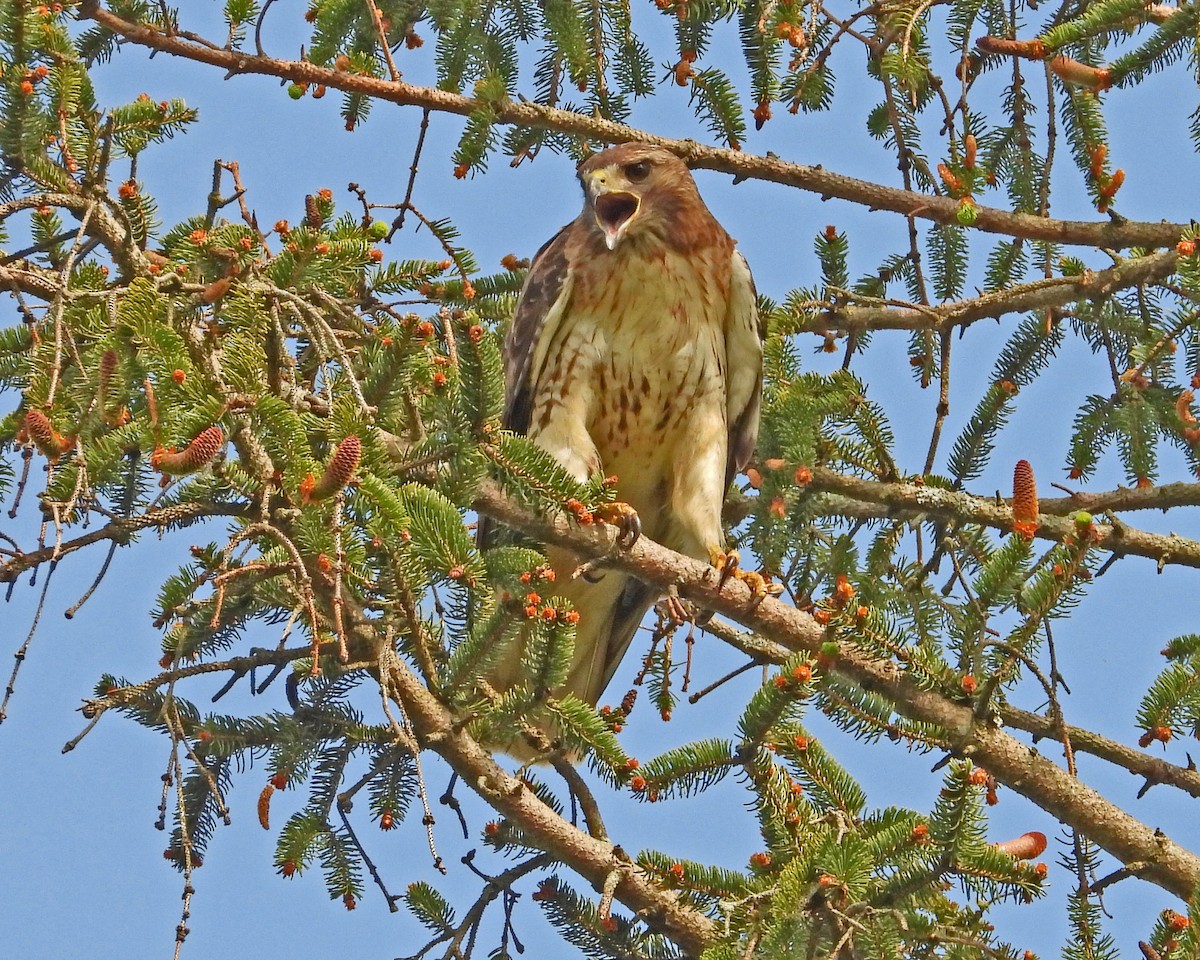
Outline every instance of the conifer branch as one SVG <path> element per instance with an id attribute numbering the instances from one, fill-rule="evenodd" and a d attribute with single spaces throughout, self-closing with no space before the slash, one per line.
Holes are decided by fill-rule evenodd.
<path id="1" fill-rule="evenodd" d="M 677 154 L 695 168 L 723 171 L 738 180 L 753 179 L 777 183 L 868 207 L 944 224 L 957 223 L 958 199 L 907 191 L 768 156 L 702 145 L 693 140 L 668 138 L 605 119 L 525 101 L 499 100 L 483 101 L 433 88 L 381 79 L 312 64 L 226 49 L 124 19 L 94 0 L 84 0 L 79 13 L 132 43 L 226 70 L 229 75 L 261 74 L 313 86 L 319 85 L 388 102 L 468 117 L 486 109 L 498 124 L 549 130 L 581 137 L 591 142 L 616 143 L 636 141 L 657 144 Z M 975 229 L 1034 240 L 1108 248 L 1174 246 L 1187 226 L 1183 224 L 1118 221 L 1064 221 L 978 205 Z"/>
<path id="2" fill-rule="evenodd" d="M 858 518 L 880 518 L 927 517 L 981 525 L 1004 531 L 1013 531 L 1012 506 L 1005 500 L 984 499 L 971 494 L 907 482 L 883 482 L 854 477 L 820 467 L 811 468 L 810 489 L 836 495 L 824 508 L 830 513 Z M 1082 510 L 1110 510 L 1129 507 L 1132 502 L 1145 509 L 1197 503 L 1200 484 L 1172 484 L 1161 488 L 1165 494 L 1151 488 L 1092 495 L 1082 494 L 1042 502 L 1035 536 L 1060 542 L 1078 532 L 1074 519 L 1056 515 Z M 1093 523 L 1091 537 L 1095 548 L 1121 556 L 1142 556 L 1166 564 L 1200 568 L 1200 542 L 1176 535 L 1162 535 L 1132 528 L 1124 523 Z"/>
<path id="3" fill-rule="evenodd" d="M 109 523 L 63 543 L 25 552 L 13 552 L 12 556 L 0 563 L 0 583 L 12 582 L 23 572 L 53 559 L 57 559 L 97 542 L 112 541 L 119 544 L 127 543 L 137 531 L 152 528 L 165 529 L 185 526 L 215 516 L 248 516 L 249 508 L 243 505 L 208 502 L 188 502 L 150 511 L 139 516 L 114 518 Z"/>
<path id="4" fill-rule="evenodd" d="M 1200 881 L 1200 857 L 1143 823 L 986 719 L 976 718 L 970 706 L 914 684 L 896 662 L 875 659 L 843 642 L 831 668 L 871 693 L 887 698 L 901 716 L 952 732 L 952 753 L 972 759 L 1000 781 L 1089 838 L 1126 864 L 1144 863 L 1141 876 L 1188 900 Z M 722 581 L 714 567 L 675 553 L 642 537 L 630 550 L 615 551 L 610 531 L 578 527 L 564 517 L 546 519 L 516 505 L 492 485 L 483 486 L 474 504 L 478 510 L 550 545 L 567 548 L 584 557 L 604 557 L 608 564 L 665 590 L 673 585 L 681 596 L 728 617 L 788 650 L 820 654 L 826 631 L 810 615 L 770 597 L 757 598 L 746 584 L 732 577 Z"/>
<path id="5" fill-rule="evenodd" d="M 572 825 L 546 806 L 524 782 L 506 773 L 487 750 L 462 731 L 454 714 L 429 691 L 422 681 L 405 665 L 397 661 L 390 666 L 389 687 L 401 702 L 421 744 L 440 754 L 472 789 L 548 853 L 572 868 L 600 891 L 610 873 L 617 872 L 619 879 L 614 895 L 654 929 L 661 931 L 690 956 L 698 956 L 717 936 L 717 926 L 702 913 L 684 904 L 677 893 L 658 886 L 633 863 L 618 845 L 594 837 Z"/>
<path id="6" fill-rule="evenodd" d="M 875 301 L 850 292 L 845 293 L 846 302 L 813 301 L 809 306 L 820 315 L 806 326 L 805 333 L 854 332 L 870 330 L 928 330 L 944 332 L 967 327 L 980 320 L 998 318 L 1011 314 L 1059 307 L 1081 300 L 1100 300 L 1120 290 L 1164 280 L 1174 272 L 1178 257 L 1173 249 L 1141 257 L 1127 259 L 1110 268 L 1077 276 L 1065 276 L 1039 280 L 977 295 L 971 299 L 931 306 L 912 306 L 891 302 Z"/>

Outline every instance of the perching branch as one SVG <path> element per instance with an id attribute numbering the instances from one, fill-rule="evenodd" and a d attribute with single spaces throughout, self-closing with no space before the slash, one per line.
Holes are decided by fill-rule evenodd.
<path id="1" fill-rule="evenodd" d="M 1004 784 L 1091 839 L 1125 864 L 1143 863 L 1140 875 L 1186 900 L 1200 882 L 1200 858 L 1159 831 L 1144 824 L 987 719 L 976 718 L 970 706 L 914 684 L 896 662 L 873 659 L 843 643 L 833 669 L 867 691 L 887 698 L 901 716 L 948 730 L 955 753 L 973 760 Z M 675 586 L 679 595 L 728 617 L 790 651 L 819 652 L 826 632 L 810 615 L 772 598 L 756 599 L 744 582 L 731 578 L 722 583 L 715 568 L 673 552 L 644 538 L 627 551 L 614 549 L 609 531 L 577 527 L 565 518 L 547 519 L 516 505 L 493 486 L 486 485 L 475 500 L 476 509 L 550 545 L 571 549 L 583 558 L 604 557 L 614 567 L 661 588 Z M 594 881 L 597 864 L 592 863 L 588 877 Z"/>
<path id="2" fill-rule="evenodd" d="M 753 179 L 773 182 L 869 207 L 944 224 L 957 222 L 958 199 L 918 193 L 860 180 L 816 167 L 704 145 L 688 139 L 672 139 L 601 118 L 524 101 L 499 100 L 486 102 L 441 90 L 361 75 L 308 63 L 224 49 L 121 18 L 95 0 L 85 0 L 79 13 L 131 42 L 156 50 L 224 69 L 229 75 L 259 74 L 363 95 L 381 101 L 467 117 L 486 106 L 500 124 L 544 129 L 583 137 L 591 142 L 618 143 L 636 141 L 653 143 L 675 152 L 694 168 L 717 170 L 734 176 L 736 180 Z M 1174 246 L 1187 225 L 1125 221 L 1064 221 L 978 205 L 975 229 L 1028 239 L 1107 248 Z"/>

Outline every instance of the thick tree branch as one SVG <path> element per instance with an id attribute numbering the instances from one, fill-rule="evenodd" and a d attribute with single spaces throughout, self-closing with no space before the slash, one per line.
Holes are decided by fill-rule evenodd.
<path id="1" fill-rule="evenodd" d="M 1046 739 L 1061 743 L 1068 740 L 1074 752 L 1092 755 L 1127 770 L 1132 775 L 1144 778 L 1148 784 L 1163 784 L 1175 787 L 1200 799 L 1200 770 L 1169 763 L 1141 751 L 1116 742 L 1087 729 L 1069 725 L 1062 730 L 1052 718 L 1007 705 L 997 705 L 997 712 L 1004 726 L 1025 731 L 1040 739 Z M 782 664 L 791 657 L 792 651 L 784 645 L 767 640 L 751 632 L 741 630 L 721 618 L 712 618 L 703 629 L 744 653 L 753 660 L 761 663 Z"/>
<path id="2" fill-rule="evenodd" d="M 45 206 L 66 209 L 81 220 L 87 216 L 86 235 L 100 242 L 118 267 L 126 274 L 143 274 L 148 265 L 140 248 L 132 241 L 128 228 L 109 206 L 112 202 L 104 191 L 98 190 L 95 196 L 71 193 L 37 193 L 0 204 L 0 224 L 19 211 Z M 0 265 L 8 263 L 0 260 Z"/>
<path id="3" fill-rule="evenodd" d="M 1139 875 L 1187 900 L 1200 882 L 1200 858 L 1160 832 L 1144 824 L 987 719 L 976 718 L 971 707 L 911 683 L 896 662 L 876 660 L 844 643 L 834 669 L 866 690 L 886 697 L 902 716 L 948 730 L 958 755 L 968 756 L 1010 788 L 1023 795 L 1070 827 L 1077 829 L 1126 864 L 1137 864 Z M 550 544 L 571 549 L 583 557 L 605 556 L 611 565 L 664 589 L 673 585 L 680 595 L 727 616 L 764 637 L 794 651 L 818 654 L 826 632 L 809 615 L 769 597 L 758 601 L 744 583 L 732 577 L 723 583 L 712 566 L 679 555 L 643 538 L 629 550 L 615 550 L 606 529 L 578 528 L 562 517 L 550 520 L 517 506 L 492 485 L 485 486 L 475 501 L 477 510 Z"/>
<path id="4" fill-rule="evenodd" d="M 453 715 L 406 665 L 395 663 L 389 674 L 390 691 L 400 701 L 421 745 L 435 750 L 487 803 L 518 826 L 542 848 L 588 880 L 598 892 L 611 872 L 620 875 L 615 897 L 636 912 L 641 919 L 676 943 L 688 956 L 697 957 L 717 937 L 717 926 L 705 915 L 681 902 L 677 893 L 662 888 L 644 874 L 618 845 L 592 836 L 567 822 L 537 797 L 522 781 L 508 774 L 497 765 L 490 752 L 461 730 Z"/>
<path id="5" fill-rule="evenodd" d="M 684 158 L 691 167 L 716 170 L 734 175 L 735 179 L 759 179 L 863 205 L 873 210 L 886 210 L 939 223 L 955 223 L 959 202 L 955 198 L 917 193 L 864 181 L 815 167 L 700 144 L 694 141 L 667 138 L 604 119 L 524 101 L 499 100 L 486 102 L 500 124 L 552 130 L 606 143 L 637 141 L 658 144 Z M 127 21 L 101 6 L 97 0 L 85 0 L 79 13 L 127 40 L 145 47 L 225 69 L 229 75 L 258 74 L 360 94 L 400 105 L 466 116 L 486 105 L 482 101 L 441 90 L 355 74 L 312 64 L 230 50 L 163 32 L 155 27 Z M 975 229 L 1028 239 L 1109 248 L 1174 246 L 1186 225 L 1109 220 L 1105 222 L 1065 221 L 979 206 Z"/>

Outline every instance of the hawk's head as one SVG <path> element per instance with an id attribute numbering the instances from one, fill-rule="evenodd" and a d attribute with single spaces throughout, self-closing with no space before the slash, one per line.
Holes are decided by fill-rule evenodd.
<path id="1" fill-rule="evenodd" d="M 599 152 L 583 162 L 577 169 L 585 194 L 584 220 L 601 233 L 608 250 L 614 250 L 622 241 L 642 235 L 651 235 L 666 240 L 681 229 L 680 216 L 686 211 L 707 213 L 690 172 L 680 159 L 665 149 L 643 143 L 628 143 Z"/>

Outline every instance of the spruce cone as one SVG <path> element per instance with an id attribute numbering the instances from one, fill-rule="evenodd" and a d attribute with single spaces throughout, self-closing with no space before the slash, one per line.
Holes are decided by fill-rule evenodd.
<path id="1" fill-rule="evenodd" d="M 166 475 L 183 475 L 197 471 L 212 461 L 220 451 L 225 442 L 223 431 L 216 425 L 207 428 L 199 434 L 181 451 L 176 452 L 157 448 L 151 457 L 151 467 Z"/>
<path id="2" fill-rule="evenodd" d="M 320 480 L 316 481 L 310 473 L 301 486 L 302 499 L 304 503 L 319 502 L 335 494 L 349 483 L 353 478 L 361 457 L 361 442 L 357 436 L 351 434 L 339 443 Z"/>
<path id="3" fill-rule="evenodd" d="M 55 430 L 49 417 L 40 410 L 32 409 L 27 412 L 23 426 L 23 433 L 26 438 L 34 443 L 38 450 L 49 459 L 53 461 L 70 448 L 73 442 L 70 438 L 64 436 Z"/>
<path id="4" fill-rule="evenodd" d="M 1035 478 L 1030 463 L 1023 459 L 1017 462 L 1014 469 L 1012 509 L 1014 524 L 1014 531 L 1030 540 L 1038 527 L 1039 507 Z"/>

